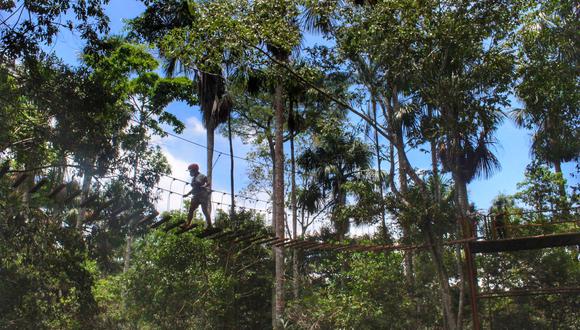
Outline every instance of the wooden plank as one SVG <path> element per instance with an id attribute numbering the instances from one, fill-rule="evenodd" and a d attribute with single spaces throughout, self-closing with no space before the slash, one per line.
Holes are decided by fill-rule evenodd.
<path id="1" fill-rule="evenodd" d="M 225 230 L 210 238 L 213 239 L 219 239 L 231 235 L 236 232 L 232 230 Z"/>
<path id="2" fill-rule="evenodd" d="M 286 247 L 287 243 L 288 244 L 299 242 L 302 242 L 302 240 L 295 240 L 287 238 L 288 241 L 283 242 L 279 243 L 273 244 L 273 246 L 278 247 Z"/>
<path id="3" fill-rule="evenodd" d="M 112 219 L 114 218 L 121 213 L 126 210 L 130 208 L 130 205 L 128 204 L 124 204 L 116 209 L 112 210 L 110 215 L 109 216 L 110 219 Z"/>
<path id="4" fill-rule="evenodd" d="M 258 245 L 268 243 L 273 241 L 280 240 L 280 238 L 276 237 L 268 237 L 261 240 L 258 240 L 252 243 L 253 244 Z"/>
<path id="5" fill-rule="evenodd" d="M 312 247 L 306 248 L 305 249 L 306 251 L 323 250 L 327 250 L 332 249 L 336 247 L 336 245 L 331 243 L 323 243 Z"/>
<path id="6" fill-rule="evenodd" d="M 275 244 L 287 241 L 287 240 L 291 240 L 288 238 L 277 238 L 279 239 L 266 243 L 262 243 L 268 246 L 273 246 Z"/>
<path id="7" fill-rule="evenodd" d="M 520 296 L 539 295 L 569 294 L 576 294 L 580 293 L 580 287 L 553 287 L 555 288 L 523 289 L 515 289 L 507 291 L 495 291 L 485 292 L 478 294 L 478 298 L 485 299 L 491 298 Z"/>
<path id="8" fill-rule="evenodd" d="M 64 183 L 57 186 L 50 192 L 48 196 L 49 198 L 53 198 L 59 193 L 66 187 L 66 183 L 65 185 Z"/>
<path id="9" fill-rule="evenodd" d="M 167 232 L 185 223 L 185 220 L 180 220 L 174 223 L 170 224 L 169 224 L 163 229 L 166 233 Z M 181 234 L 185 232 L 194 228 L 195 226 L 196 225 L 192 225 L 185 228 L 181 228 L 177 233 L 177 234 Z"/>
<path id="10" fill-rule="evenodd" d="M 0 178 L 7 174 L 10 169 L 10 166 L 9 161 L 6 161 L 2 166 L 0 169 Z"/>
<path id="11" fill-rule="evenodd" d="M 239 243 L 246 242 L 246 241 L 255 237 L 260 234 L 255 232 L 252 231 L 252 232 L 238 237 L 235 239 L 233 243 L 237 244 Z"/>
<path id="12" fill-rule="evenodd" d="M 43 178 L 37 182 L 28 192 L 30 194 L 36 193 L 39 190 L 50 181 L 46 178 Z"/>
<path id="13" fill-rule="evenodd" d="M 87 199 L 83 200 L 79 206 L 81 207 L 85 207 L 96 200 L 99 196 L 98 194 L 94 194 L 94 195 L 88 197 Z"/>
<path id="14" fill-rule="evenodd" d="M 63 203 L 66 204 L 70 202 L 81 194 L 83 192 L 80 190 L 75 190 L 64 199 Z"/>
<path id="15" fill-rule="evenodd" d="M 153 213 L 149 215 L 144 217 L 140 220 L 138 221 L 136 225 L 138 226 L 149 221 L 151 221 L 156 218 L 159 214 L 159 212 L 158 211 L 154 211 Z"/>
<path id="16" fill-rule="evenodd" d="M 137 210 L 139 211 L 135 211 L 129 215 L 124 219 L 124 222 L 131 224 L 132 220 L 140 216 L 141 214 L 141 210 Z"/>
<path id="17" fill-rule="evenodd" d="M 310 243 L 317 243 L 319 242 L 309 240 L 299 239 L 297 240 L 296 240 L 290 244 L 289 244 L 285 247 L 290 248 L 295 248 L 299 246 L 306 245 L 310 245 Z"/>
<path id="18" fill-rule="evenodd" d="M 112 205 L 115 201 L 115 199 L 111 199 L 107 201 L 99 206 L 88 219 L 88 220 L 92 220 L 99 216 L 100 213 L 105 209 Z"/>
<path id="19" fill-rule="evenodd" d="M 251 244 L 258 241 L 263 240 L 263 239 L 272 237 L 272 234 L 268 233 L 263 233 L 249 240 L 248 243 Z"/>
<path id="20" fill-rule="evenodd" d="M 234 230 L 232 234 L 224 238 L 223 241 L 232 241 L 236 239 L 241 236 L 246 235 L 254 230 L 250 229 L 245 229 L 243 230 Z"/>
<path id="21" fill-rule="evenodd" d="M 150 228 L 152 228 L 153 229 L 158 227 L 171 219 L 171 216 L 165 215 L 158 221 L 152 224 L 151 224 Z M 153 216 L 151 215 L 141 220 L 139 223 L 142 223 L 147 221 L 149 217 Z M 155 218 L 158 214 L 158 211 L 154 212 L 155 216 Z M 155 214 L 156 212 L 157 214 Z"/>
<path id="22" fill-rule="evenodd" d="M 16 178 L 14 182 L 11 187 L 13 188 L 13 189 L 18 187 L 19 186 L 25 181 L 28 176 L 28 174 L 24 173 L 26 174 L 22 174 Z"/>
<path id="23" fill-rule="evenodd" d="M 546 248 L 551 247 L 556 247 L 576 245 L 580 245 L 580 232 L 572 233 L 532 236 L 526 237 L 505 239 L 501 240 L 481 241 L 474 241 L 469 243 L 472 253 L 491 253 L 511 251 L 529 250 Z"/>
<path id="24" fill-rule="evenodd" d="M 222 229 L 214 227 L 209 227 L 211 228 L 206 228 L 203 232 L 198 235 L 197 237 L 201 238 L 205 238 L 210 236 L 221 232 L 222 230 Z"/>
<path id="25" fill-rule="evenodd" d="M 299 249 L 303 250 L 312 247 L 321 245 L 319 244 L 321 243 L 314 241 L 308 241 L 303 244 L 297 245 L 292 246 L 291 248 L 295 249 Z"/>

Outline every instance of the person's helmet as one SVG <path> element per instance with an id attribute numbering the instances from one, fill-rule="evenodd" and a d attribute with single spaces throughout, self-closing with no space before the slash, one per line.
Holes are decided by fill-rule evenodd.
<path id="1" fill-rule="evenodd" d="M 188 171 L 199 171 L 199 165 L 195 163 L 193 163 L 188 166 Z"/>

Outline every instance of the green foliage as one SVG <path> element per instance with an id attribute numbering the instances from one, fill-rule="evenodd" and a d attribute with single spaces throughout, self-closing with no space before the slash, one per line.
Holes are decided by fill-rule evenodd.
<path id="1" fill-rule="evenodd" d="M 232 243 L 196 238 L 197 231 L 179 235 L 158 230 L 148 234 L 136 244 L 132 267 L 126 275 L 126 314 L 132 323 L 142 328 L 182 329 L 189 328 L 202 328 L 207 329 L 236 327 L 246 329 L 267 328 L 270 323 L 271 273 L 272 262 L 268 252 L 260 246 L 234 245 Z M 264 230 L 260 220 L 249 212 L 236 215 L 243 228 L 251 229 L 257 232 Z M 227 224 L 231 223 L 226 214 L 221 214 L 215 222 L 219 224 Z M 114 314 L 116 310 L 109 310 Z"/>
<path id="2" fill-rule="evenodd" d="M 402 255 L 395 253 L 384 254 L 366 253 L 357 253 L 353 254 L 339 254 L 335 260 L 324 259 L 311 270 L 313 284 L 309 287 L 308 291 L 300 300 L 292 302 L 286 318 L 290 324 L 290 328 L 303 329 L 405 329 L 409 327 L 412 321 L 409 317 L 412 312 L 412 303 L 405 289 L 404 278 L 401 265 L 402 261 Z"/>
<path id="3" fill-rule="evenodd" d="M 442 241 L 459 238 L 458 214 L 468 215 L 467 184 L 478 176 L 489 177 L 499 166 L 491 147 L 513 88 L 525 107 L 516 112 L 517 124 L 534 131 L 532 150 L 537 161 L 530 165 L 516 195 L 498 196 L 489 212 L 506 227 L 506 238 L 576 231 L 577 183 L 569 197 L 563 174 L 552 174 L 544 163 L 555 165 L 578 158 L 578 9 L 575 1 L 418 1 L 232 1 L 142 0 L 146 10 L 129 24 L 129 38 L 97 35 L 108 30 L 103 5 L 109 1 L 0 1 L 0 160 L 31 175 L 17 188 L 10 187 L 17 174 L 8 172 L 0 182 L 0 327 L 57 329 L 118 328 L 169 329 L 270 328 L 274 265 L 269 250 L 249 243 L 199 238 L 201 227 L 181 235 L 136 225 L 138 219 L 154 210 L 156 184 L 170 169 L 160 148 L 151 145 L 152 135 L 164 136 L 163 124 L 180 134 L 185 126 L 165 108 L 175 100 L 200 107 L 213 144 L 213 130 L 232 115 L 235 135 L 257 146 L 254 156 L 266 165 L 252 168 L 250 191 L 270 191 L 275 147 L 274 104 L 283 103 L 286 137 L 296 148 L 298 156 L 298 205 L 304 212 L 303 228 L 323 218 L 333 224 L 339 239 L 344 239 L 351 223 L 375 224 L 384 206 L 391 217 L 393 239 L 402 244 L 429 244 L 427 251 L 345 254 L 316 250 L 295 259 L 302 267 L 294 275 L 303 282 L 283 319 L 289 328 L 330 329 L 454 328 L 465 324 L 469 310 L 457 302 L 468 301 L 460 256 L 454 247 L 441 245 Z M 477 256 L 480 291 L 576 286 L 580 281 L 577 252 L 566 248 Z M 575 295 L 548 295 L 540 298 L 528 296 L 480 300 L 485 328 L 578 328 L 578 299 Z M 377 105 L 378 156 L 391 164 L 387 197 L 377 195 L 377 176 L 371 165 L 372 155 L 360 129 L 342 107 L 357 107 L 368 101 Z M 60 28 L 79 31 L 86 44 L 80 66 L 65 65 L 54 55 L 39 51 L 52 43 Z M 269 232 L 258 215 L 242 212 L 231 219 L 221 212 L 213 222 L 219 227 L 238 227 L 258 233 Z M 422 151 L 430 143 L 433 165 L 426 176 L 405 161 L 409 148 Z M 322 32 L 333 46 L 299 47 L 307 28 Z M 41 176 L 50 182 L 36 194 L 26 192 Z M 66 181 L 68 187 L 52 199 L 45 197 L 52 188 Z M 63 204 L 68 194 L 82 187 L 84 196 Z M 163 70 L 182 77 L 161 77 L 157 54 L 163 59 Z M 171 225 L 186 217 L 181 211 L 171 211 Z M 125 273 L 120 270 L 132 247 L 134 255 Z M 80 200 L 98 194 L 95 203 L 81 207 Z M 113 204 L 97 213 L 94 209 L 109 199 Z M 337 236 L 322 227 L 321 240 Z M 385 244 L 372 241 L 352 239 L 350 243 Z M 129 209 L 117 214 L 113 211 L 124 205 Z M 394 149 L 382 150 L 384 141 Z M 489 234 L 486 226 L 477 233 Z"/>
<path id="4" fill-rule="evenodd" d="M 486 255 L 479 257 L 477 263 L 482 266 L 481 279 L 481 291 L 507 291 L 511 290 L 559 287 L 574 287 L 580 279 L 580 268 L 573 252 L 565 248 L 553 248 L 542 250 L 514 252 L 497 255 Z M 487 299 L 482 302 L 481 310 L 484 322 L 497 329 L 525 328 L 550 329 L 555 326 L 562 329 L 573 329 L 578 326 L 578 315 L 577 308 L 580 303 L 577 295 L 564 293 L 541 296 L 527 296 Z"/>
<path id="5" fill-rule="evenodd" d="M 0 16 L 2 20 L 0 27 L 0 38 L 2 42 L 0 46 L 0 58 L 14 58 L 22 56 L 32 58 L 37 54 L 43 45 L 48 45 L 53 43 L 55 37 L 62 28 L 79 33 L 82 38 L 90 42 L 97 40 L 99 33 L 108 32 L 108 18 L 105 14 L 103 6 L 109 2 L 108 0 L 86 0 L 73 2 L 67 0 L 25 1 L 2 0 L 0 4 Z"/>
<path id="6" fill-rule="evenodd" d="M 547 168 L 537 163 L 533 163 L 526 168 L 524 181 L 518 184 L 519 193 L 514 194 L 516 198 L 526 205 L 537 211 L 558 210 L 565 210 L 570 208 L 570 204 L 566 195 L 561 195 L 561 188 L 566 182 L 561 173 L 553 173 Z"/>
<path id="7" fill-rule="evenodd" d="M 516 88 L 517 95 L 524 103 L 524 108 L 515 112 L 516 123 L 526 128 L 534 130 L 532 151 L 538 160 L 556 163 L 569 161 L 580 156 L 580 138 L 579 134 L 580 120 L 580 102 L 578 76 L 578 39 L 575 35 L 580 27 L 577 4 L 573 1 L 562 1 L 542 0 L 534 1 L 516 37 L 519 55 L 518 75 L 521 79 Z"/>
<path id="8" fill-rule="evenodd" d="M 377 197 L 373 192 L 373 183 L 367 184 L 372 177 L 365 172 L 370 170 L 371 154 L 370 148 L 353 134 L 346 132 L 332 123 L 341 121 L 328 120 L 324 122 L 320 121 L 318 134 L 313 135 L 314 142 L 310 148 L 305 149 L 297 159 L 298 166 L 313 176 L 312 184 L 305 189 L 312 191 L 303 193 L 302 197 L 313 197 L 319 200 L 301 200 L 306 205 L 319 205 L 319 210 L 329 209 L 332 222 L 340 239 L 347 233 L 352 220 L 358 223 L 365 221 L 372 222 L 372 217 L 377 216 L 381 210 L 365 208 L 366 212 L 362 212 L 357 209 L 364 207 Z M 349 197 L 356 197 L 356 204 L 349 206 L 347 202 Z M 365 216 L 371 217 L 364 220 Z"/>
<path id="9" fill-rule="evenodd" d="M 10 206 L 2 203 L 3 212 L 0 218 L 0 327 L 7 329 L 40 328 L 45 329 L 80 329 L 92 327 L 98 313 L 97 305 L 91 292 L 91 288 L 94 282 L 95 268 L 94 262 L 88 259 L 86 249 L 78 232 L 69 226 L 64 226 L 56 217 L 37 208 L 19 212 L 18 200 L 10 199 Z M 8 196 L 6 186 L 2 184 L 2 196 Z"/>

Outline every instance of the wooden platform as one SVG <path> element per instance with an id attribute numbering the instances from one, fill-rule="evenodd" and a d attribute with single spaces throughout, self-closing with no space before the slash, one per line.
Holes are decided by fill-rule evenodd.
<path id="1" fill-rule="evenodd" d="M 470 248 L 472 253 L 491 253 L 513 251 L 528 250 L 555 247 L 578 245 L 580 245 L 580 232 L 576 233 L 570 233 L 547 235 L 534 236 L 496 240 L 476 241 L 470 242 Z"/>

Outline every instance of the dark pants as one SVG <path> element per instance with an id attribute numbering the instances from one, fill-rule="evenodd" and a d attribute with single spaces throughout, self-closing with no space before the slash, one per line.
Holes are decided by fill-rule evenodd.
<path id="1" fill-rule="evenodd" d="M 209 228 L 211 224 L 209 205 L 209 194 L 205 193 L 201 193 L 193 195 L 191 202 L 187 219 L 187 224 L 189 225 L 193 218 L 193 214 L 200 205 L 206 221 Z"/>

